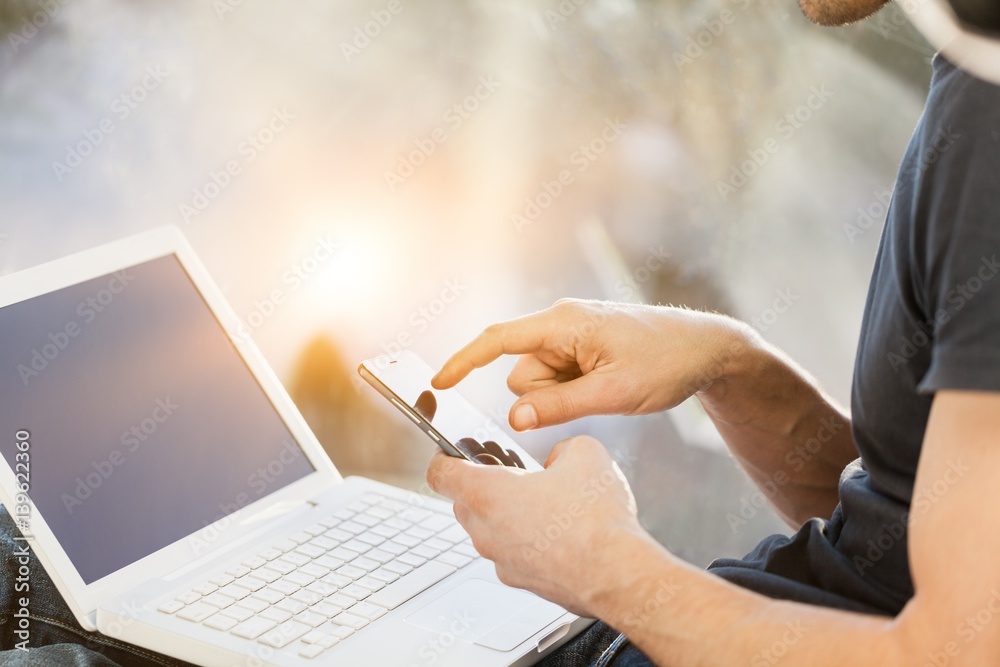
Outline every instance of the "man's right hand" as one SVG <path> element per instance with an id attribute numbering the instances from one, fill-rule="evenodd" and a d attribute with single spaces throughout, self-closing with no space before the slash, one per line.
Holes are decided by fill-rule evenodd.
<path id="1" fill-rule="evenodd" d="M 584 416 L 600 414 L 645 414 L 670 409 L 722 377 L 737 351 L 751 345 L 753 330 L 724 316 L 676 308 L 564 299 L 546 310 L 488 327 L 475 339 L 451 358 L 433 380 L 434 388 L 445 389 L 454 386 L 474 369 L 483 367 L 504 354 L 522 355 L 508 378 L 508 387 L 520 397 L 511 408 L 510 423 L 518 431 L 568 422 Z"/>

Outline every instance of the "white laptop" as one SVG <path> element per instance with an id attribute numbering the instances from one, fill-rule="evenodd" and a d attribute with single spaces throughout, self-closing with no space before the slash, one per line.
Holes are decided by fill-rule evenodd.
<path id="1" fill-rule="evenodd" d="M 200 665 L 494 666 L 534 664 L 591 623 L 533 595 L 501 584 L 491 563 L 480 558 L 445 502 L 362 478 L 342 479 L 200 262 L 176 227 L 164 227 L 0 279 L 0 496 L 83 628 Z"/>

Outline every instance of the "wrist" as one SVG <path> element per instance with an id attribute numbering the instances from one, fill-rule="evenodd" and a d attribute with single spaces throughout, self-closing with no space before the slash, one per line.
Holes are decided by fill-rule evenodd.
<path id="1" fill-rule="evenodd" d="M 756 371 L 764 344 L 758 333 L 752 328 L 744 323 L 725 316 L 711 315 L 702 336 L 707 352 L 695 381 L 693 394 L 704 404 L 719 401 L 735 381 L 739 382 L 741 378 L 752 376 Z"/>
<path id="2" fill-rule="evenodd" d="M 592 579 L 586 599 L 586 606 L 591 615 L 626 633 L 636 628 L 643 620 L 669 601 L 677 591 L 672 574 L 677 559 L 640 527 L 631 529 L 617 529 L 607 536 L 601 567 L 598 571 L 601 575 Z"/>

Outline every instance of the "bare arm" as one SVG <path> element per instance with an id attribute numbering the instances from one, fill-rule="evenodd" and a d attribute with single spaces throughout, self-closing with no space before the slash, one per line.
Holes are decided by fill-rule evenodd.
<path id="1" fill-rule="evenodd" d="M 906 667 L 929 664 L 959 667 L 1000 664 L 1000 515 L 993 510 L 1000 501 L 1000 446 L 1000 393 L 940 392 L 935 400 L 918 470 L 914 498 L 928 501 L 914 504 L 910 522 L 910 551 L 916 594 L 896 618 L 869 616 L 765 598 L 684 564 L 654 542 L 638 525 L 627 485 L 599 442 L 581 437 L 556 446 L 544 472 L 525 474 L 436 456 L 427 476 L 433 487 L 455 500 L 455 513 L 482 554 L 495 561 L 498 575 L 505 583 L 526 588 L 579 613 L 598 617 L 621 630 L 658 664 L 673 667 L 709 667 L 799 665 L 814 667 Z M 567 512 L 577 502 L 574 521 L 558 537 L 539 551 L 535 536 L 551 524 L 555 513 Z"/>

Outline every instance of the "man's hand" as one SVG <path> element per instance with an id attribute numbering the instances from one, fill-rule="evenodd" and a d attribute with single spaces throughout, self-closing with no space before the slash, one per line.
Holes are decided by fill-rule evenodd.
<path id="1" fill-rule="evenodd" d="M 508 379 L 508 387 L 521 398 L 511 407 L 510 424 L 518 431 L 562 423 L 594 414 L 645 414 L 672 408 L 725 374 L 726 361 L 735 355 L 728 351 L 753 335 L 751 329 L 723 316 L 681 309 L 591 301 L 561 300 L 547 310 L 488 327 L 472 342 L 452 357 L 433 380 L 435 389 L 451 388 L 476 368 L 483 367 L 505 353 L 522 355 Z"/>
<path id="2" fill-rule="evenodd" d="M 506 584 L 530 590 L 580 615 L 590 615 L 604 592 L 602 572 L 623 566 L 613 560 L 618 550 L 610 547 L 636 539 L 649 539 L 637 521 L 634 498 L 620 469 L 600 443 L 590 437 L 578 437 L 556 444 L 547 460 L 545 471 L 527 474 L 511 468 L 478 465 L 439 453 L 433 458 L 426 477 L 434 490 L 455 501 L 455 516 L 471 536 L 476 550 L 495 563 L 498 577 Z"/>

